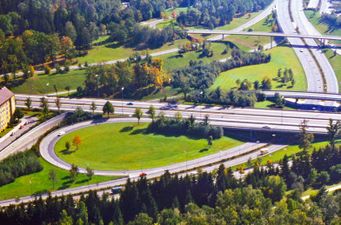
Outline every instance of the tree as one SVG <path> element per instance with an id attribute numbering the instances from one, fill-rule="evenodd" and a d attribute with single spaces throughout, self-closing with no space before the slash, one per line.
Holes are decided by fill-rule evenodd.
<path id="1" fill-rule="evenodd" d="M 71 146 L 70 142 L 68 141 L 66 141 L 65 144 L 65 148 L 68 152 L 70 150 Z"/>
<path id="2" fill-rule="evenodd" d="M 78 150 L 80 145 L 81 145 L 81 141 L 82 143 L 80 136 L 78 136 L 78 135 L 74 137 L 72 142 L 74 147 L 76 147 L 76 150 Z"/>
<path id="3" fill-rule="evenodd" d="M 149 214 L 141 213 L 139 214 L 138 214 L 134 220 L 134 221 L 131 222 L 127 225 L 153 225 L 153 220 L 152 218 L 147 215 Z"/>
<path id="4" fill-rule="evenodd" d="M 66 22 L 65 27 L 65 34 L 72 39 L 73 42 L 75 42 L 77 37 L 77 33 L 75 28 L 72 22 L 71 21 L 67 21 L 69 22 Z"/>
<path id="5" fill-rule="evenodd" d="M 341 122 L 339 121 L 334 122 L 331 118 L 329 121 L 329 126 L 327 128 L 329 138 L 329 142 L 333 149 L 335 149 L 335 142 L 337 138 L 340 134 L 341 128 Z"/>
<path id="6" fill-rule="evenodd" d="M 32 102 L 31 98 L 29 96 L 25 101 L 25 105 L 27 109 L 27 110 L 31 110 Z"/>
<path id="7" fill-rule="evenodd" d="M 142 112 L 141 108 L 136 108 L 134 113 L 133 116 L 133 117 L 137 118 L 138 122 L 139 125 L 140 123 L 140 119 L 141 119 L 143 115 L 143 110 Z"/>
<path id="8" fill-rule="evenodd" d="M 265 90 L 271 90 L 272 89 L 272 85 L 271 80 L 270 78 L 264 78 L 262 81 L 262 89 Z"/>
<path id="9" fill-rule="evenodd" d="M 209 147 L 210 146 L 212 146 L 213 142 L 213 138 L 210 134 L 207 139 Z"/>
<path id="10" fill-rule="evenodd" d="M 55 101 L 56 106 L 58 110 L 59 113 L 60 111 L 61 105 L 61 101 L 59 97 L 57 97 Z"/>
<path id="11" fill-rule="evenodd" d="M 94 172 L 91 168 L 87 167 L 86 170 L 86 174 L 89 180 L 91 180 L 94 174 Z"/>
<path id="12" fill-rule="evenodd" d="M 314 139 L 314 135 L 312 133 L 308 133 L 308 124 L 307 126 L 308 121 L 306 120 L 305 120 L 301 123 L 300 127 L 299 144 L 299 148 L 305 150 L 303 151 L 307 151 L 310 148 L 311 144 L 312 143 Z"/>
<path id="13" fill-rule="evenodd" d="M 90 111 L 91 109 L 94 116 L 95 113 L 96 108 L 97 109 L 96 103 L 93 101 L 90 106 Z"/>
<path id="14" fill-rule="evenodd" d="M 147 112 L 150 116 L 150 117 L 152 120 L 153 123 L 156 116 L 156 111 L 154 106 L 152 104 L 149 108 L 148 112 Z"/>
<path id="15" fill-rule="evenodd" d="M 72 164 L 71 167 L 70 172 L 69 170 L 70 178 L 73 182 L 74 180 L 75 182 L 75 180 L 78 175 L 78 167 L 76 165 Z"/>
<path id="16" fill-rule="evenodd" d="M 63 210 L 62 211 L 60 217 L 60 219 L 58 223 L 60 225 L 73 225 L 73 221 L 71 215 L 70 217 L 65 209 Z"/>
<path id="17" fill-rule="evenodd" d="M 283 97 L 283 96 L 278 93 L 275 93 L 274 98 L 275 106 L 279 108 L 283 108 L 284 104 L 284 100 L 285 101 Z"/>
<path id="18" fill-rule="evenodd" d="M 107 114 L 107 117 L 109 117 L 109 114 L 114 114 L 114 110 L 115 111 L 113 106 L 108 100 L 103 107 L 103 114 Z"/>
<path id="19" fill-rule="evenodd" d="M 181 121 L 183 117 L 182 118 L 182 113 L 180 112 L 176 112 L 175 114 L 175 118 L 177 122 L 180 122 Z"/>
<path id="20" fill-rule="evenodd" d="M 68 96 L 70 96 L 70 91 L 71 87 L 70 86 L 66 86 L 65 88 L 66 92 L 67 90 Z"/>
<path id="21" fill-rule="evenodd" d="M 57 180 L 56 171 L 53 169 L 51 169 L 48 174 L 49 179 L 52 183 L 53 185 L 53 189 L 55 189 L 55 184 Z"/>
<path id="22" fill-rule="evenodd" d="M 46 118 L 47 118 L 49 111 L 48 101 L 47 101 L 45 97 L 41 98 L 41 103 L 40 107 L 42 108 L 43 117 Z"/>

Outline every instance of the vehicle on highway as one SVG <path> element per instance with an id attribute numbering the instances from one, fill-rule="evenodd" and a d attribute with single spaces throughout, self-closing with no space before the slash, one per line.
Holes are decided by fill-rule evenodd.
<path id="1" fill-rule="evenodd" d="M 120 194 L 123 188 L 122 186 L 116 186 L 118 187 L 113 187 L 111 190 L 112 195 Z"/>
<path id="2" fill-rule="evenodd" d="M 61 131 L 58 133 L 58 137 L 59 137 L 65 134 L 65 131 Z"/>
<path id="3" fill-rule="evenodd" d="M 126 104 L 130 106 L 133 105 L 135 105 L 131 102 L 130 102 Z"/>
<path id="4" fill-rule="evenodd" d="M 260 151 L 260 155 L 262 156 L 268 153 L 268 148 L 262 148 Z"/>
<path id="5" fill-rule="evenodd" d="M 139 177 L 146 177 L 147 175 L 147 174 L 143 172 L 139 174 Z"/>

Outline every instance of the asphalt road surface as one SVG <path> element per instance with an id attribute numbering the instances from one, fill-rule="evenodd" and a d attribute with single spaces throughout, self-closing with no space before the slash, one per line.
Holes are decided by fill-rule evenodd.
<path id="1" fill-rule="evenodd" d="M 192 114 L 198 119 L 202 119 L 208 114 L 211 124 L 231 128 L 260 130 L 265 131 L 291 131 L 295 132 L 299 131 L 299 127 L 303 120 L 307 120 L 310 132 L 325 133 L 330 119 L 341 120 L 341 114 L 333 113 L 326 113 L 302 111 L 268 110 L 241 108 L 235 108 L 228 109 L 220 107 L 212 107 L 189 105 L 178 105 L 175 107 L 170 107 L 165 103 L 136 102 L 120 101 L 115 100 L 111 101 L 116 110 L 116 114 L 119 114 L 131 116 L 134 112 L 136 108 L 140 108 L 146 113 L 150 105 L 152 105 L 156 108 L 157 112 L 163 111 L 166 115 L 164 116 L 173 117 L 176 112 L 181 112 L 184 118 L 191 116 Z M 73 111 L 79 107 L 86 111 L 91 111 L 90 106 L 93 101 L 97 106 L 96 112 L 101 113 L 103 105 L 108 101 L 104 99 L 88 99 L 84 98 L 80 99 L 73 99 L 61 98 L 61 109 L 64 111 Z M 40 98 L 43 96 L 30 96 L 32 101 L 32 105 L 35 109 L 40 107 Z M 17 96 L 17 107 L 25 107 L 25 100 L 27 96 Z M 47 97 L 51 110 L 56 110 L 54 97 Z"/>

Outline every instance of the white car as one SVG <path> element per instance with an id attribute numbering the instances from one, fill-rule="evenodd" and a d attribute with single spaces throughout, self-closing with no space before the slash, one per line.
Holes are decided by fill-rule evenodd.
<path id="1" fill-rule="evenodd" d="M 65 134 L 65 131 L 60 131 L 58 134 L 59 137 Z"/>

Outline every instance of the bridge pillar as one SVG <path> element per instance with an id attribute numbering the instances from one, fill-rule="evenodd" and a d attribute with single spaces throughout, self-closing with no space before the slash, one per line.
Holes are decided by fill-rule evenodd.
<path id="1" fill-rule="evenodd" d="M 226 35 L 222 34 L 222 40 L 224 40 L 225 36 Z"/>
<path id="2" fill-rule="evenodd" d="M 274 39 L 271 35 L 270 38 L 270 49 L 274 48 L 273 47 L 273 39 Z"/>

